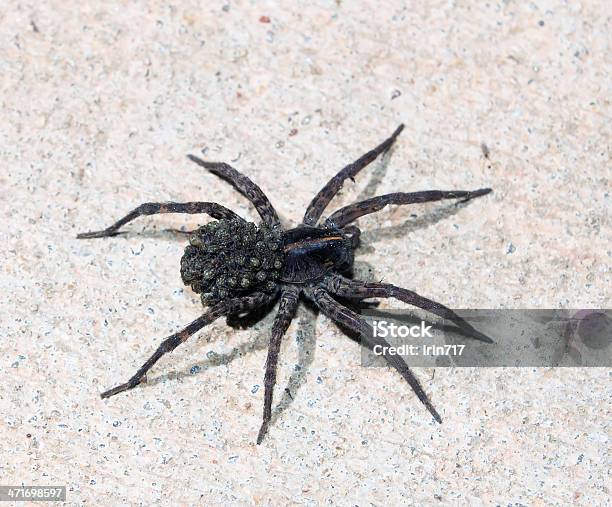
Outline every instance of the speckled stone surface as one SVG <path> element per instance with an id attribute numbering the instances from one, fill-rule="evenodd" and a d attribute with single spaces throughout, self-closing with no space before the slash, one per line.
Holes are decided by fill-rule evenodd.
<path id="1" fill-rule="evenodd" d="M 72 505 L 283 505 L 494 505 L 606 505 L 610 496 L 610 369 L 420 369 L 416 371 L 445 422 L 438 426 L 394 370 L 360 368 L 358 347 L 326 319 L 303 307 L 283 342 L 271 433 L 260 447 L 255 444 L 263 403 L 263 372 L 271 315 L 251 329 L 234 331 L 221 319 L 163 360 L 151 371 L 148 385 L 105 401 L 98 398 L 101 391 L 127 379 L 164 337 L 194 319 L 201 311 L 196 296 L 181 285 L 178 266 L 185 240 L 164 229 L 195 226 L 206 219 L 194 216 L 143 218 L 129 226 L 130 234 L 118 238 L 78 241 L 75 233 L 105 227 L 143 201 L 215 200 L 254 220 L 257 214 L 232 188 L 187 161 L 184 155 L 203 151 L 208 159 L 231 162 L 263 187 L 287 224 L 296 224 L 312 196 L 334 172 L 384 139 L 402 121 L 407 126 L 389 158 L 375 163 L 342 191 L 330 210 L 359 198 L 398 190 L 494 188 L 494 193 L 458 209 L 447 205 L 396 207 L 361 220 L 364 244 L 357 258 L 360 273 L 414 289 L 452 307 L 578 308 L 610 306 L 610 87 L 611 79 L 609 6 L 604 2 L 492 2 L 471 8 L 469 2 L 337 2 L 141 2 L 9 2 L 0 7 L 0 264 L 0 375 L 0 484 L 65 484 Z"/>

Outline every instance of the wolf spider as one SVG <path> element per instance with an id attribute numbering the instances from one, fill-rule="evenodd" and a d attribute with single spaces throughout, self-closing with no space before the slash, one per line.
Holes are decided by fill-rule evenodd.
<path id="1" fill-rule="evenodd" d="M 263 221 L 260 225 L 248 222 L 227 208 L 214 202 L 162 203 L 144 203 L 104 230 L 79 234 L 77 238 L 96 238 L 116 235 L 121 227 L 140 216 L 167 213 L 207 214 L 216 220 L 190 232 L 190 241 L 181 260 L 181 275 L 183 282 L 199 294 L 207 311 L 180 331 L 166 338 L 152 355 L 128 381 L 101 394 L 103 399 L 133 388 L 145 380 L 148 370 L 163 356 L 174 349 L 202 328 L 221 316 L 232 317 L 247 315 L 280 299 L 279 306 L 272 328 L 266 363 L 263 420 L 257 439 L 259 445 L 267 432 L 271 417 L 271 411 L 281 340 L 293 317 L 302 295 L 314 303 L 318 309 L 338 324 L 360 335 L 368 347 L 389 345 L 384 339 L 374 336 L 368 323 L 354 311 L 340 303 L 337 298 L 359 301 L 369 298 L 394 298 L 453 322 L 463 332 L 476 339 L 486 342 L 492 341 L 450 309 L 414 292 L 388 283 L 366 282 L 352 279 L 351 274 L 355 249 L 359 246 L 360 229 L 352 223 L 358 218 L 380 210 L 389 204 L 401 205 L 460 198 L 462 202 L 490 193 L 491 189 L 485 188 L 473 191 L 447 191 L 433 190 L 408 193 L 398 192 L 371 198 L 340 208 L 323 221 L 320 216 L 347 179 L 353 179 L 357 173 L 390 148 L 404 127 L 400 125 L 388 139 L 341 170 L 321 189 L 308 206 L 300 226 L 287 230 L 282 227 L 276 211 L 262 190 L 248 178 L 227 164 L 204 161 L 193 155 L 187 155 L 190 160 L 230 183 L 252 203 Z M 398 355 L 384 355 L 386 361 L 399 372 L 439 424 L 441 419 L 420 384 L 404 361 Z"/>

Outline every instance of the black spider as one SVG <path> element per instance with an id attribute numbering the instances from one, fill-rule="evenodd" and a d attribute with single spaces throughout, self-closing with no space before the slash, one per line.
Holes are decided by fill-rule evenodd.
<path id="1" fill-rule="evenodd" d="M 181 261 L 181 279 L 201 296 L 202 303 L 209 310 L 182 330 L 166 338 L 152 355 L 129 381 L 101 394 L 104 399 L 134 387 L 146 379 L 146 372 L 165 354 L 173 350 L 196 332 L 219 317 L 243 315 L 270 304 L 280 295 L 279 309 L 273 324 L 266 364 L 263 421 L 257 440 L 261 442 L 268 429 L 281 339 L 294 315 L 300 295 L 304 295 L 332 320 L 371 341 L 367 346 L 389 346 L 386 341 L 370 332 L 371 328 L 358 314 L 337 301 L 335 297 L 359 301 L 368 298 L 395 298 L 451 321 L 471 337 L 487 342 L 492 341 L 448 308 L 406 289 L 385 283 L 364 282 L 351 279 L 351 269 L 360 234 L 359 227 L 350 224 L 360 217 L 380 210 L 390 204 L 399 205 L 458 198 L 462 202 L 491 192 L 489 188 L 472 191 L 428 191 L 386 194 L 343 207 L 321 223 L 320 218 L 325 208 L 340 189 L 346 179 L 351 179 L 378 156 L 388 150 L 405 126 L 400 125 L 387 140 L 344 168 L 323 187 L 308 206 L 300 226 L 288 230 L 282 229 L 277 213 L 261 189 L 248 178 L 225 163 L 207 162 L 189 154 L 189 159 L 229 182 L 252 202 L 263 220 L 259 226 L 246 221 L 230 210 L 214 202 L 164 203 L 146 203 L 139 206 L 110 227 L 101 231 L 79 234 L 77 238 L 92 238 L 116 235 L 122 226 L 140 216 L 164 213 L 206 213 L 216 220 L 193 231 Z M 384 355 L 386 361 L 401 374 L 436 420 L 441 424 L 441 419 L 419 383 L 400 356 Z"/>

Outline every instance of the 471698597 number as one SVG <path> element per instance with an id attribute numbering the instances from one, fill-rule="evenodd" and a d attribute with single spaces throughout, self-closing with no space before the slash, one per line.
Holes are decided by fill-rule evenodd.
<path id="1" fill-rule="evenodd" d="M 0 501 L 10 501 L 14 502 L 21 501 L 26 501 L 30 502 L 35 501 L 66 501 L 66 486 L 46 486 L 24 485 L 18 486 L 0 486 Z"/>

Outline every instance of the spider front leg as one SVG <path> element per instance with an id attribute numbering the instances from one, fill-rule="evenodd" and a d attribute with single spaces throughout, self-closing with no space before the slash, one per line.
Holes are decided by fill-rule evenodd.
<path id="1" fill-rule="evenodd" d="M 125 383 L 117 386 L 101 394 L 101 398 L 107 398 L 115 395 L 119 393 L 133 388 L 140 384 L 146 376 L 147 373 L 160 358 L 166 354 L 172 351 L 179 345 L 183 343 L 196 332 L 223 315 L 245 312 L 259 307 L 265 304 L 275 297 L 275 294 L 270 295 L 262 293 L 254 293 L 253 295 L 242 298 L 232 299 L 221 302 L 211 308 L 208 312 L 192 322 L 182 330 L 168 337 L 162 342 L 154 353 L 130 379 Z"/>
<path id="2" fill-rule="evenodd" d="M 271 418 L 271 409 L 273 398 L 273 392 L 276 381 L 278 358 L 282 338 L 288 327 L 295 313 L 299 299 L 299 289 L 291 286 L 283 290 L 280 301 L 279 309 L 273 324 L 272 330 L 266 363 L 266 368 L 264 382 L 265 387 L 264 400 L 263 421 L 257 439 L 257 444 L 261 443 L 268 430 L 268 428 Z"/>
<path id="3" fill-rule="evenodd" d="M 325 226 L 341 228 L 352 222 L 362 216 L 370 214 L 379 211 L 389 204 L 401 205 L 430 202 L 448 199 L 461 199 L 461 202 L 465 202 L 471 199 L 488 194 L 493 190 L 489 188 L 484 188 L 472 191 L 444 191 L 436 190 L 407 193 L 393 193 L 375 197 L 349 205 L 338 210 L 331 215 L 325 222 Z"/>
<path id="4" fill-rule="evenodd" d="M 477 330 L 461 317 L 449 308 L 441 304 L 426 298 L 412 291 L 391 284 L 351 280 L 337 274 L 332 274 L 323 281 L 324 287 L 332 293 L 341 297 L 362 299 L 371 298 L 394 298 L 411 305 L 427 311 L 453 322 L 470 337 L 488 343 L 495 343 L 489 337 Z"/>
<path id="5" fill-rule="evenodd" d="M 346 166 L 329 181 L 317 194 L 308 206 L 303 219 L 304 225 L 315 225 L 318 221 L 325 208 L 342 187 L 345 180 L 354 178 L 358 173 L 373 161 L 380 155 L 390 149 L 395 140 L 404 128 L 404 124 L 400 124 L 393 134 L 379 145 L 362 156 L 354 162 Z"/>
<path id="6" fill-rule="evenodd" d="M 390 344 L 380 337 L 375 335 L 372 328 L 365 320 L 348 308 L 342 305 L 332 298 L 329 294 L 323 287 L 318 286 L 305 290 L 308 296 L 324 314 L 334 321 L 360 334 L 363 339 L 367 340 L 368 347 L 372 348 L 378 344 L 383 350 L 390 347 Z M 426 407 L 431 414 L 438 423 L 442 422 L 441 417 L 431 403 L 427 395 L 413 373 L 400 356 L 392 354 L 385 354 L 383 356 L 389 365 L 393 367 L 398 371 L 411 387 L 419 399 Z"/>
<path id="7" fill-rule="evenodd" d="M 141 216 L 169 213 L 175 213 L 194 214 L 205 213 L 216 219 L 244 220 L 228 208 L 213 202 L 191 202 L 183 203 L 167 202 L 165 203 L 146 203 L 142 204 L 112 225 L 105 229 L 98 231 L 77 234 L 78 239 L 98 238 L 116 235 L 121 227 L 131 221 Z"/>

